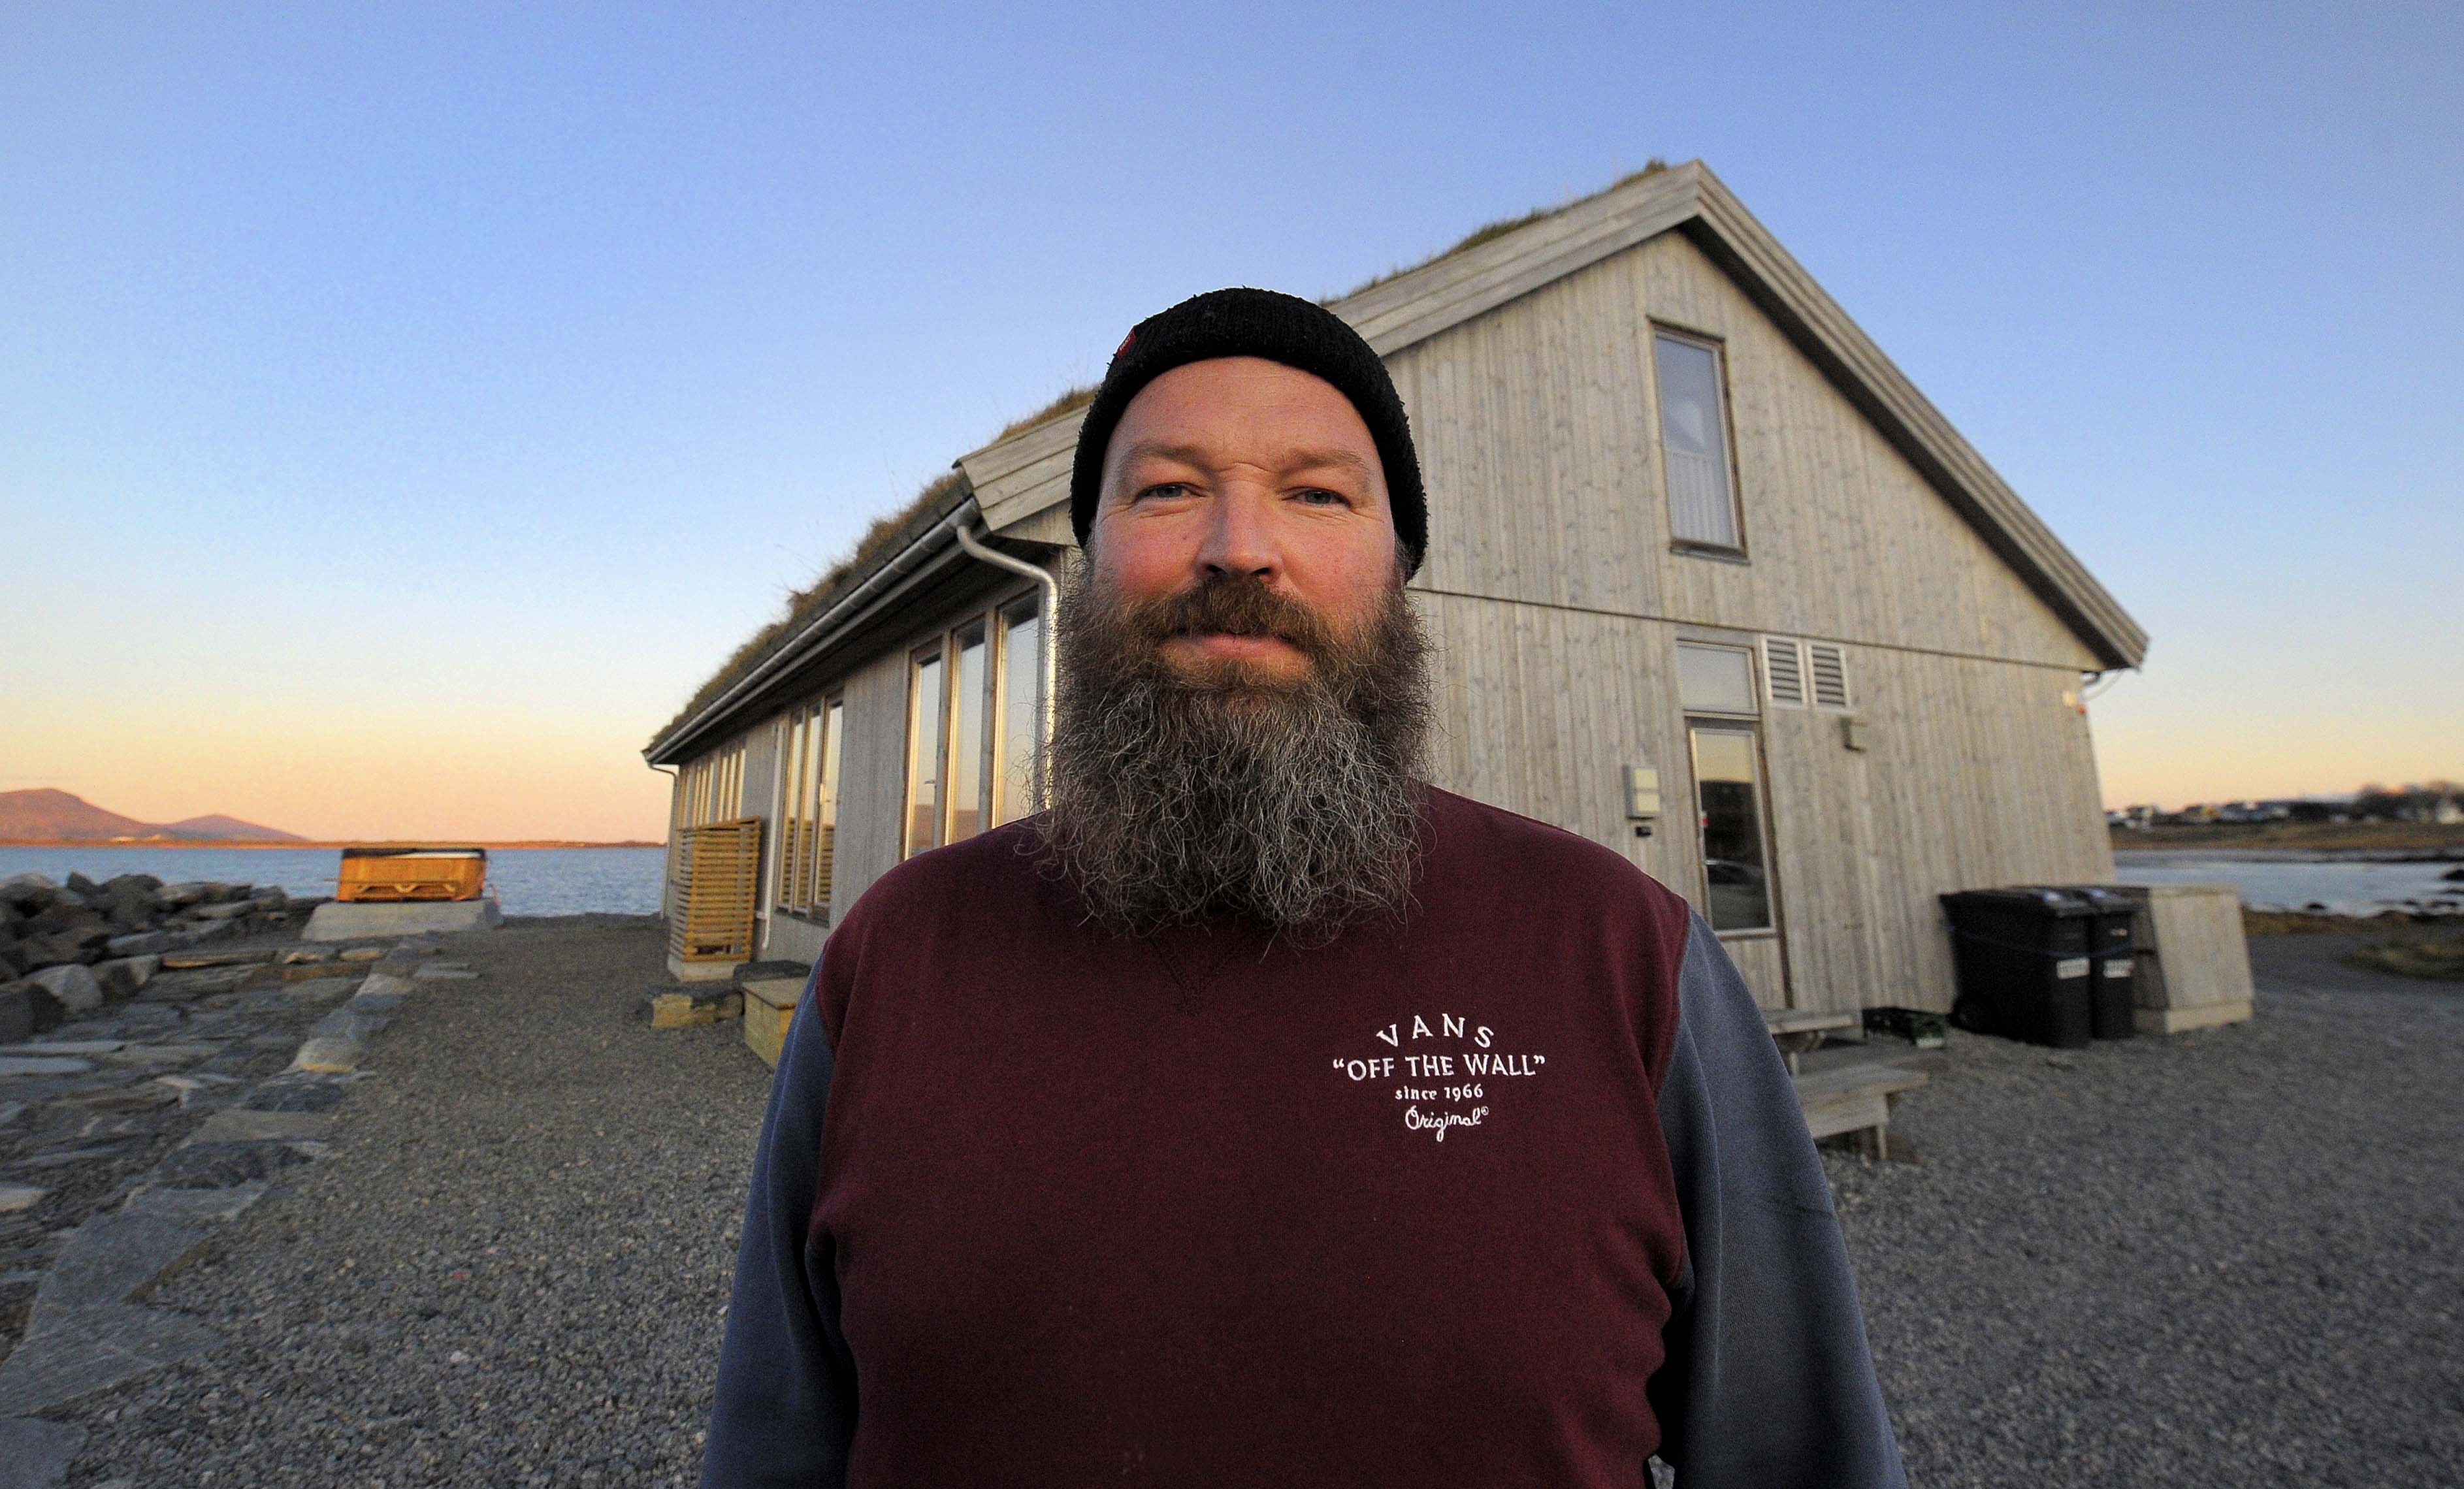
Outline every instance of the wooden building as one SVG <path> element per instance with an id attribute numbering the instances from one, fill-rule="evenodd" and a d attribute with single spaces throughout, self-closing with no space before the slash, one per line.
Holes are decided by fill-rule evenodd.
<path id="1" fill-rule="evenodd" d="M 2113 869 L 2079 687 L 2091 675 L 2139 664 L 2146 637 L 2091 575 L 1712 174 L 1699 163 L 1650 171 L 1332 302 L 1386 360 L 1411 417 L 1428 486 L 1430 548 L 1411 589 L 1440 645 L 1438 783 L 1611 844 L 1705 911 L 1768 1008 L 1833 1011 L 1885 1004 L 1947 1009 L 1953 983 L 1940 892 L 2010 883 L 2110 881 Z M 831 919 L 898 859 L 1032 810 L 1032 746 L 1044 720 L 1050 579 L 1073 561 L 1067 485 L 1084 399 L 1065 403 L 966 456 L 854 565 L 713 683 L 645 752 L 653 764 L 678 767 L 675 828 L 742 817 L 761 820 L 759 956 L 809 960 Z"/>

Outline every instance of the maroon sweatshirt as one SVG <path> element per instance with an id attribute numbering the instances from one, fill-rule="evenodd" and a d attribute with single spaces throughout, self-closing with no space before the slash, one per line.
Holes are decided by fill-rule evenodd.
<path id="1" fill-rule="evenodd" d="M 706 1459 L 705 1485 L 1639 1485 L 1656 1451 L 1690 1484 L 1901 1483 L 1836 1220 L 1783 1068 L 1733 968 L 1684 903 L 1607 849 L 1512 814 L 1434 791 L 1426 814 L 1427 870 L 1413 915 L 1303 952 L 1239 922 L 1127 940 L 1092 929 L 1068 886 L 1036 865 L 1031 829 L 1020 823 L 904 863 L 861 898 L 826 944 L 776 1079 L 745 1225 Z"/>

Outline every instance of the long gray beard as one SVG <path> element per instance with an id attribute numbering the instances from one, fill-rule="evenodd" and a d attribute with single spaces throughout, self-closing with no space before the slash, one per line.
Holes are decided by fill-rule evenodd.
<path id="1" fill-rule="evenodd" d="M 1355 920 L 1408 911 L 1417 867 L 1429 700 L 1426 638 L 1397 579 L 1359 638 L 1334 636 L 1310 611 L 1249 580 L 1220 580 L 1193 592 L 1127 608 L 1111 603 L 1082 564 L 1059 604 L 1056 716 L 1045 757 L 1048 811 L 1039 821 L 1046 848 L 1101 926 L 1130 935 L 1226 915 L 1247 917 L 1304 946 L 1323 944 Z M 1278 682 L 1234 663 L 1177 674 L 1157 651 L 1164 637 L 1189 627 L 1282 634 L 1315 664 L 1300 683 Z"/>

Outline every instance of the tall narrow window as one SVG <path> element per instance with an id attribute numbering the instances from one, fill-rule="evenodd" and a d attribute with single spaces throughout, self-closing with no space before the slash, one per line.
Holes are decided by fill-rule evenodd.
<path id="1" fill-rule="evenodd" d="M 837 800 L 839 793 L 841 750 L 845 720 L 845 703 L 834 699 L 825 706 L 818 726 L 821 764 L 816 797 L 819 804 L 818 822 L 813 831 L 813 850 L 808 854 L 809 877 L 805 902 L 812 912 L 825 917 L 829 914 Z"/>
<path id="2" fill-rule="evenodd" d="M 1036 808 L 1036 755 L 1042 740 L 1043 707 L 1042 627 L 1040 617 L 1032 602 L 1003 615 L 1001 741 L 996 813 L 997 824 L 1029 816 Z"/>
<path id="3" fill-rule="evenodd" d="M 812 712 L 808 708 L 793 711 L 781 725 L 779 751 L 781 764 L 779 826 L 776 834 L 778 869 L 774 903 L 779 909 L 800 909 L 800 892 L 804 881 L 804 862 L 809 843 L 803 829 L 809 776 L 809 734 Z"/>
<path id="4" fill-rule="evenodd" d="M 940 788 L 944 744 L 944 686 L 942 658 L 937 652 L 915 660 L 911 685 L 911 720 L 910 742 L 911 776 L 906 853 L 911 856 L 937 845 L 941 799 Z"/>
<path id="5" fill-rule="evenodd" d="M 1755 931 L 1775 929 L 1766 803 L 1759 773 L 1759 708 L 1750 651 L 1743 646 L 1681 642 L 1676 648 L 1682 706 L 1687 714 L 1688 743 L 1695 776 L 1705 891 L 1701 906 L 1714 931 Z"/>
<path id="6" fill-rule="evenodd" d="M 1708 921 L 1714 931 L 1769 930 L 1773 926 L 1754 726 L 1705 723 L 1692 724 L 1689 731 L 1700 805 Z"/>
<path id="7" fill-rule="evenodd" d="M 1661 445 L 1673 538 L 1679 542 L 1727 550 L 1742 550 L 1728 444 L 1720 351 L 1714 344 L 1662 331 L 1654 336 Z"/>
<path id="8" fill-rule="evenodd" d="M 950 818 L 946 841 L 954 843 L 975 835 L 984 827 L 987 655 L 985 630 L 979 624 L 960 633 L 957 642 L 953 706 L 954 722 L 947 773 Z"/>

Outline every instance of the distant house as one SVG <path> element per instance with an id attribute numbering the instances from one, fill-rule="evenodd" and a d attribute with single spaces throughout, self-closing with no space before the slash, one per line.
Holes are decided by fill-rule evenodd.
<path id="1" fill-rule="evenodd" d="M 1439 783 L 1611 845 L 1703 909 L 1770 1007 L 1949 1006 L 1952 967 L 1937 895 L 1977 885 L 2110 880 L 2113 868 L 2079 687 L 2086 676 L 2139 664 L 2147 639 L 2111 596 L 1709 170 L 1699 164 L 1650 171 L 1559 210 L 1480 233 L 1435 260 L 1331 303 L 1385 357 L 1416 428 L 1429 493 L 1431 546 L 1411 591 L 1441 646 Z M 735 818 L 760 823 L 758 955 L 809 960 L 837 914 L 892 864 L 1033 810 L 1052 580 L 1074 563 L 1067 496 L 1083 397 L 1066 400 L 969 454 L 719 672 L 645 753 L 677 771 L 675 829 Z"/>

